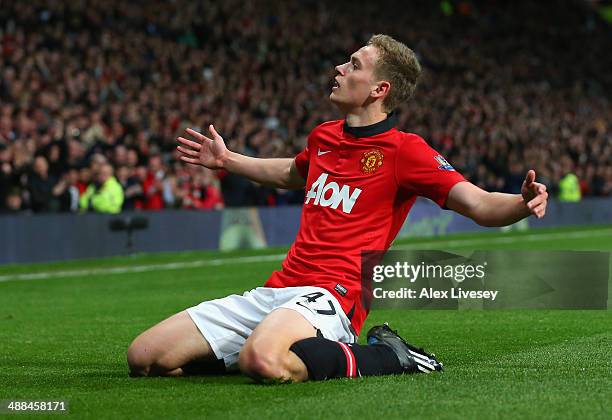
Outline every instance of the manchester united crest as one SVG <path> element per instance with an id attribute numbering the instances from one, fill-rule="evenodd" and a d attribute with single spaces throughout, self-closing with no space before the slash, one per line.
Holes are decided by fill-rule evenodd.
<path id="1" fill-rule="evenodd" d="M 363 173 L 368 174 L 374 173 L 378 168 L 382 166 L 384 157 L 381 151 L 376 149 L 365 152 L 364 153 L 360 161 L 361 165 L 361 169 Z"/>

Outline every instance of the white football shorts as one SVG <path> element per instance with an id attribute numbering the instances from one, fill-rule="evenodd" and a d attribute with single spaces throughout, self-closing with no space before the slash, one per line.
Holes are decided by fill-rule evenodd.
<path id="1" fill-rule="evenodd" d="M 345 343 L 353 343 L 357 340 L 348 318 L 335 297 L 327 290 L 319 287 L 308 286 L 280 288 L 259 287 L 240 295 L 232 295 L 222 298 L 203 302 L 186 310 L 212 349 L 218 359 L 223 359 L 227 370 L 237 370 L 239 353 L 246 340 L 265 317 L 277 308 L 288 308 L 298 312 L 317 329 L 324 338 Z"/>

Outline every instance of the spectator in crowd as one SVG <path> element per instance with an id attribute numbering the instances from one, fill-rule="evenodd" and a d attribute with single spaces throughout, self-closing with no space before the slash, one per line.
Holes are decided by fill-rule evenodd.
<path id="1" fill-rule="evenodd" d="M 148 169 L 145 177 L 142 182 L 144 200 L 141 207 L 146 210 L 160 210 L 164 208 L 164 199 L 163 197 L 165 173 L 160 155 L 154 155 L 149 157 L 148 164 Z"/>
<path id="2" fill-rule="evenodd" d="M 188 209 L 221 209 L 224 207 L 223 198 L 215 182 L 214 172 L 209 169 L 202 167 L 197 167 L 192 170 L 196 173 L 179 186 L 179 196 L 181 199 L 181 207 Z"/>
<path id="3" fill-rule="evenodd" d="M 4 200 L 4 206 L 0 208 L 0 213 L 9 214 L 14 214 L 24 211 L 23 205 L 23 201 L 21 192 L 18 188 L 14 188 L 8 191 Z"/>
<path id="4" fill-rule="evenodd" d="M 119 213 L 122 208 L 124 197 L 123 189 L 119 183 L 113 175 L 113 167 L 108 163 L 101 163 L 97 169 L 94 183 L 90 184 L 84 194 L 80 199 L 80 205 L 81 211 L 91 211 L 101 213 Z"/>
<path id="5" fill-rule="evenodd" d="M 33 212 L 41 212 L 56 211 L 59 209 L 59 205 L 53 193 L 53 189 L 56 183 L 56 179 L 49 174 L 49 168 L 47 160 L 44 156 L 37 156 L 34 160 L 33 170 L 28 177 L 28 189 L 30 202 L 30 206 Z"/>
<path id="6" fill-rule="evenodd" d="M 80 205 L 80 195 L 81 195 L 78 184 L 79 180 L 79 171 L 75 168 L 70 168 L 63 174 L 61 179 L 54 187 L 52 193 L 59 203 L 59 211 L 64 212 L 78 212 Z"/>
<path id="7" fill-rule="evenodd" d="M 562 157 L 562 171 L 563 175 L 559 182 L 558 189 L 559 193 L 558 196 L 560 201 L 569 202 L 580 202 L 582 195 L 580 185 L 578 178 L 573 172 L 573 161 L 567 156 Z"/>
<path id="8" fill-rule="evenodd" d="M 6 196 L 7 196 L 13 185 L 17 183 L 14 179 L 14 173 L 13 169 L 12 158 L 10 150 L 7 146 L 0 142 L 0 203 L 4 205 Z"/>
<path id="9" fill-rule="evenodd" d="M 87 188 L 92 182 L 92 173 L 90 167 L 84 166 L 78 169 L 78 180 L 76 185 L 79 191 L 80 196 L 84 194 Z"/>
<path id="10" fill-rule="evenodd" d="M 120 166 L 117 170 L 117 180 L 121 185 L 124 192 L 124 200 L 122 210 L 127 211 L 132 211 L 136 209 L 137 202 L 144 200 L 142 183 L 137 176 L 134 175 L 135 169 L 127 166 Z"/>

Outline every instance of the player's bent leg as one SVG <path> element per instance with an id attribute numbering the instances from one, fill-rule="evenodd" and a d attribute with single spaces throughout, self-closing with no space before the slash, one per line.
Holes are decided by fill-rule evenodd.
<path id="1" fill-rule="evenodd" d="M 434 355 L 426 352 L 422 349 L 409 344 L 385 324 L 381 326 L 374 326 L 368 333 L 368 345 L 338 342 L 318 337 L 301 340 L 292 345 L 291 349 L 306 365 L 309 379 L 318 380 L 347 377 L 354 377 L 384 375 L 408 373 L 427 373 L 443 370 L 442 364 L 438 362 Z"/>
<path id="2" fill-rule="evenodd" d="M 128 365 L 130 370 L 130 376 L 178 376 L 183 374 L 185 366 L 192 366 L 198 363 L 216 363 L 216 358 L 209 344 L 200 332 L 186 311 L 182 311 L 161 322 L 139 335 L 131 344 L 128 349 L 127 356 Z"/>
<path id="3" fill-rule="evenodd" d="M 239 355 L 239 367 L 243 373 L 259 381 L 273 380 L 283 382 L 300 382 L 308 379 L 308 372 L 302 360 L 289 350 L 292 344 L 300 340 L 316 336 L 317 332 L 311 323 L 295 310 L 284 308 L 278 308 L 269 314 L 257 327 L 252 334 L 246 341 Z"/>

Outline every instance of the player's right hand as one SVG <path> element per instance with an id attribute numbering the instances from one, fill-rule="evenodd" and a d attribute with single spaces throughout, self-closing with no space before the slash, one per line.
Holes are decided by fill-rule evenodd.
<path id="1" fill-rule="evenodd" d="M 178 137 L 177 141 L 182 144 L 176 147 L 181 154 L 180 159 L 184 162 L 192 164 L 199 165 L 212 169 L 220 169 L 224 167 L 224 163 L 229 152 L 222 137 L 217 132 L 212 124 L 209 126 L 210 138 L 190 128 L 184 130 L 196 141 L 183 137 Z"/>

